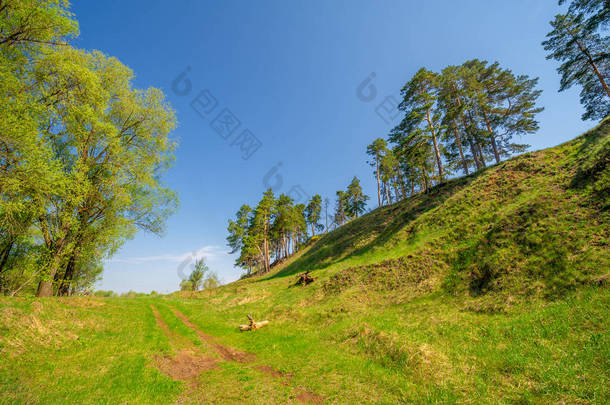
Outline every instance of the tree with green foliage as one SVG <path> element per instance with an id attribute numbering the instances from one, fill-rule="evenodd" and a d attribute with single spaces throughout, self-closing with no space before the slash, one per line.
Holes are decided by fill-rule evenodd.
<path id="1" fill-rule="evenodd" d="M 443 112 L 443 119 L 442 123 L 445 130 L 445 138 L 447 146 L 445 150 L 445 155 L 449 157 L 446 159 L 453 168 L 461 167 L 465 175 L 469 175 L 469 167 L 471 159 L 476 161 L 476 155 L 474 151 L 474 143 L 468 131 L 468 126 L 466 123 L 464 96 L 464 82 L 461 72 L 461 67 L 457 66 L 449 66 L 441 71 L 441 79 L 439 93 L 439 101 L 440 107 Z M 471 146 L 472 159 L 467 153 L 466 142 Z"/>
<path id="2" fill-rule="evenodd" d="M 306 206 L 302 204 L 295 204 L 292 198 L 282 193 L 277 199 L 270 188 L 263 195 L 262 199 L 253 211 L 248 205 L 243 205 L 237 213 L 235 220 L 229 220 L 227 241 L 231 249 L 231 253 L 239 252 L 239 256 L 236 260 L 236 266 L 248 269 L 247 275 L 253 274 L 253 270 L 264 274 L 270 270 L 272 257 L 276 262 L 285 259 L 296 252 L 301 244 L 307 239 L 307 231 Z M 319 219 L 320 207 L 317 214 Z"/>
<path id="3" fill-rule="evenodd" d="M 206 290 L 218 287 L 220 285 L 220 281 L 217 275 L 213 272 L 209 272 L 207 276 L 205 278 L 202 284 L 202 289 Z"/>
<path id="4" fill-rule="evenodd" d="M 419 185 L 421 189 L 425 192 L 429 189 L 433 175 L 434 167 L 434 162 L 432 146 L 427 138 L 421 136 L 419 131 L 405 135 L 403 133 L 394 131 L 390 136 L 390 141 L 397 143 L 395 155 L 402 159 L 405 175 L 410 176 L 407 180 Z"/>
<path id="5" fill-rule="evenodd" d="M 92 243 L 102 249 L 98 251 L 102 256 L 113 253 L 125 239 L 130 238 L 139 229 L 161 234 L 165 220 L 173 211 L 177 202 L 176 196 L 159 181 L 159 173 L 166 169 L 173 158 L 174 143 L 167 137 L 175 125 L 174 113 L 165 102 L 160 90 L 150 89 L 144 92 L 131 88 L 132 72 L 117 61 L 96 52 L 91 54 L 69 48 L 54 53 L 50 65 L 59 72 L 56 79 L 49 82 L 48 91 L 57 91 L 75 83 L 74 92 L 68 92 L 69 98 L 55 105 L 57 115 L 43 132 L 43 136 L 50 140 L 65 177 L 63 196 L 53 196 L 45 202 L 54 205 L 55 209 L 38 217 L 38 225 L 50 254 L 50 258 L 38 288 L 38 296 L 50 296 L 53 292 L 52 280 L 72 255 L 80 249 L 84 243 Z M 84 234 L 90 234 L 92 238 L 85 238 Z"/>
<path id="6" fill-rule="evenodd" d="M 501 67 L 497 62 L 492 64 L 475 59 L 458 66 L 449 66 L 437 74 L 421 68 L 402 88 L 403 99 L 398 108 L 404 113 L 404 119 L 389 133 L 389 141 L 393 146 L 381 156 L 380 175 L 378 190 L 379 202 L 392 201 L 393 195 L 398 199 L 419 191 L 427 192 L 431 186 L 442 181 L 445 176 L 461 170 L 467 175 L 471 173 L 470 166 L 480 171 L 492 158 L 497 163 L 507 156 L 524 150 L 528 146 L 512 142 L 515 136 L 534 133 L 538 128 L 536 117 L 542 110 L 537 104 L 541 92 L 536 89 L 538 79 L 523 75 L 515 75 L 511 70 Z M 370 156 L 375 156 L 375 147 L 372 143 L 367 149 Z"/>
<path id="7" fill-rule="evenodd" d="M 60 94 L 43 92 L 43 86 L 53 73 L 41 61 L 57 49 L 52 44 L 64 44 L 78 33 L 78 26 L 62 1 L 6 0 L 0 3 L 0 109 L 2 116 L 0 123 L 0 242 L 1 247 L 0 268 L 0 291 L 20 289 L 36 276 L 39 265 L 33 257 L 40 257 L 38 248 L 30 242 L 36 238 L 31 229 L 35 219 L 47 209 L 41 196 L 54 194 L 60 188 L 61 168 L 53 159 L 54 154 L 50 143 L 40 135 L 40 128 L 53 115 L 53 109 L 47 108 L 60 101 Z M 31 250 L 29 255 L 24 249 Z"/>
<path id="8" fill-rule="evenodd" d="M 0 229 L 2 250 L 0 275 L 7 274 L 7 264 L 29 273 L 26 282 L 38 281 L 37 296 L 64 294 L 96 279 L 102 259 L 111 255 L 139 229 L 157 233 L 162 232 L 164 221 L 177 205 L 176 196 L 160 182 L 160 176 L 173 160 L 174 142 L 168 137 L 175 125 L 175 115 L 158 89 L 139 90 L 132 88 L 133 73 L 117 60 L 98 53 L 74 49 L 66 41 L 77 34 L 77 25 L 66 8 L 68 2 L 48 0 L 40 1 L 0 1 L 0 72 L 2 76 L 0 106 L 5 116 L 0 124 Z M 36 264 L 21 260 L 15 264 L 16 253 L 34 240 L 37 247 L 23 258 L 36 258 Z"/>
<path id="9" fill-rule="evenodd" d="M 599 28 L 607 26 L 610 7 L 607 2 L 599 0 L 574 0 L 567 13 L 557 15 L 551 23 L 553 30 L 547 34 L 547 40 L 543 42 L 544 49 L 549 52 L 547 59 L 553 59 L 562 63 L 558 69 L 561 76 L 560 92 L 570 88 L 576 84 L 581 86 L 580 100 L 585 108 L 585 112 L 582 116 L 583 120 L 592 119 L 602 119 L 610 114 L 610 37 L 600 35 Z"/>
<path id="10" fill-rule="evenodd" d="M 21 51 L 38 49 L 45 45 L 66 45 L 68 39 L 78 34 L 78 23 L 72 19 L 73 15 L 67 10 L 68 2 L 64 0 L 2 0 L 0 4 L 0 46 L 15 48 L 21 48 Z"/>
<path id="11" fill-rule="evenodd" d="M 522 135 L 536 132 L 540 126 L 534 117 L 544 109 L 536 107 L 536 102 L 542 91 L 535 90 L 538 79 L 532 79 L 524 75 L 516 77 L 509 69 L 502 69 L 498 62 L 488 65 L 485 61 L 476 63 L 471 66 L 477 76 L 476 84 L 471 82 L 471 88 L 475 98 L 476 108 L 481 120 L 484 130 L 484 138 L 491 146 L 496 163 L 500 163 L 502 157 L 517 152 L 523 152 L 529 145 L 512 144 L 511 140 L 514 135 Z"/>
<path id="12" fill-rule="evenodd" d="M 307 239 L 307 229 L 306 208 L 306 204 L 295 204 L 291 209 L 291 234 L 292 246 L 293 248 L 292 253 L 296 253 L 296 252 L 303 242 L 304 243 Z"/>
<path id="13" fill-rule="evenodd" d="M 365 211 L 366 201 L 370 198 L 364 194 L 358 178 L 354 176 L 350 184 L 348 185 L 346 195 L 347 204 L 346 207 L 346 214 L 355 219 Z"/>
<path id="14" fill-rule="evenodd" d="M 335 210 L 334 221 L 337 226 L 340 226 L 345 223 L 348 217 L 347 211 L 348 209 L 348 196 L 346 192 L 342 190 L 338 190 L 336 193 L 336 197 L 337 197 Z"/>
<path id="15" fill-rule="evenodd" d="M 320 229 L 322 226 L 319 222 L 321 215 L 322 203 L 322 199 L 320 195 L 316 193 L 311 199 L 307 205 L 305 210 L 305 214 L 307 223 L 311 226 L 312 236 L 315 236 L 316 233 L 316 229 Z"/>
<path id="16" fill-rule="evenodd" d="M 272 190 L 268 189 L 263 195 L 263 197 L 254 210 L 249 235 L 260 255 L 263 267 L 265 273 L 269 272 L 271 263 L 270 262 L 271 251 L 270 244 L 270 233 L 272 224 L 277 210 L 275 197 Z"/>
<path id="17" fill-rule="evenodd" d="M 394 142 L 400 142 L 399 138 L 404 136 L 412 138 L 414 144 L 432 143 L 434 156 L 438 170 L 437 175 L 438 181 L 442 182 L 444 175 L 443 164 L 441 158 L 441 147 L 439 138 L 440 124 L 440 115 L 437 101 L 438 97 L 439 75 L 422 67 L 413 77 L 401 90 L 402 100 L 398 107 L 400 111 L 404 112 L 404 117 L 400 124 L 393 130 Z"/>
<path id="18" fill-rule="evenodd" d="M 205 260 L 202 258 L 196 260 L 193 270 L 189 276 L 188 280 L 191 284 L 193 290 L 198 291 L 202 287 L 204 279 L 209 271 L 209 267 L 206 265 Z"/>
<path id="19" fill-rule="evenodd" d="M 186 279 L 185 279 L 180 282 L 180 290 L 183 291 L 194 291 L 193 284 L 190 280 Z"/>
<path id="20" fill-rule="evenodd" d="M 251 216 L 253 211 L 251 207 L 244 204 L 240 208 L 236 215 L 235 221 L 229 220 L 228 230 L 229 234 L 227 238 L 228 244 L 231 248 L 230 254 L 239 253 L 235 263 L 236 266 L 248 269 L 248 274 L 250 274 L 257 261 L 257 254 L 256 250 L 252 244 L 252 239 L 249 235 L 249 231 Z"/>
<path id="21" fill-rule="evenodd" d="M 377 183 L 378 199 L 378 204 L 381 208 L 382 204 L 381 197 L 381 184 L 380 180 L 381 174 L 381 162 L 383 157 L 387 152 L 387 143 L 383 138 L 378 138 L 371 143 L 371 144 L 367 146 L 367 153 L 371 158 L 372 160 L 368 162 L 371 166 L 375 168 L 374 174 L 375 174 Z"/>
<path id="22" fill-rule="evenodd" d="M 276 200 L 275 215 L 271 229 L 273 245 L 275 246 L 275 256 L 282 259 L 288 257 L 290 253 L 290 241 L 294 224 L 293 199 L 285 194 L 281 194 Z"/>
<path id="23" fill-rule="evenodd" d="M 607 0 L 570 0 L 569 13 L 573 15 L 582 15 L 585 19 L 587 29 L 593 32 L 600 28 L 607 28 L 610 24 L 610 5 Z M 559 0 L 560 6 L 569 0 Z"/>
<path id="24" fill-rule="evenodd" d="M 392 149 L 386 149 L 381 159 L 380 169 L 381 171 L 381 179 L 383 187 L 383 193 L 385 200 L 388 204 L 392 204 L 392 190 L 397 201 L 401 198 L 401 182 L 399 177 L 400 171 L 396 157 Z"/>

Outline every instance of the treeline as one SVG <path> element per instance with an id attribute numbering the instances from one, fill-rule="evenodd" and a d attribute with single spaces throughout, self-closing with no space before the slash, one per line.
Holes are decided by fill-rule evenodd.
<path id="1" fill-rule="evenodd" d="M 229 234 L 227 240 L 229 245 L 232 249 L 231 253 L 240 253 L 234 265 L 248 270 L 248 274 L 259 272 L 264 273 L 270 270 L 272 258 L 283 259 L 294 253 L 307 237 L 307 224 L 306 211 L 307 207 L 303 204 L 294 204 L 293 199 L 282 193 L 277 199 L 270 188 L 264 193 L 262 198 L 254 208 L 244 204 L 237 213 L 235 220 L 229 220 L 228 230 Z M 318 209 L 311 206 L 313 224 L 314 230 L 318 219 L 313 212 Z M 316 201 L 321 200 L 318 196 L 314 196 Z"/>
<path id="2" fill-rule="evenodd" d="M 517 75 L 495 63 L 473 60 L 458 66 L 449 66 L 438 74 L 421 68 L 401 89 L 402 101 L 398 107 L 404 118 L 390 133 L 387 140 L 379 138 L 366 147 L 377 182 L 378 205 L 383 206 L 427 190 L 460 172 L 467 175 L 484 168 L 491 162 L 499 163 L 503 158 L 524 150 L 528 146 L 513 142 L 513 136 L 533 133 L 539 128 L 535 116 L 543 109 L 535 105 L 541 91 L 535 89 L 538 80 L 524 75 Z M 282 194 L 276 199 L 269 189 L 254 209 L 244 204 L 228 226 L 228 241 L 233 253 L 239 253 L 235 266 L 246 269 L 248 274 L 269 272 L 272 259 L 282 260 L 295 252 L 309 238 L 308 225 L 313 237 L 319 225 L 322 198 L 318 195 L 314 196 L 307 206 L 300 204 L 294 205 L 291 198 Z M 363 213 L 369 198 L 363 191 L 358 178 L 354 177 L 347 189 L 336 192 L 336 203 L 330 226 L 319 228 L 327 230 L 340 226 Z"/>
<path id="3" fill-rule="evenodd" d="M 539 128 L 535 116 L 543 109 L 535 105 L 541 92 L 535 88 L 538 80 L 524 75 L 517 75 L 496 63 L 490 64 L 484 61 L 472 60 L 458 66 L 450 66 L 437 73 L 422 68 L 401 89 L 402 101 L 397 108 L 404 114 L 401 122 L 392 130 L 387 139 L 378 138 L 366 147 L 377 180 L 378 202 L 380 206 L 422 192 L 458 173 L 468 175 L 486 167 L 491 162 L 499 163 L 503 158 L 524 150 L 528 146 L 513 142 L 514 136 L 533 133 Z"/>
<path id="4" fill-rule="evenodd" d="M 448 66 L 440 72 L 432 72 L 422 67 L 401 89 L 402 100 L 397 108 L 404 114 L 402 120 L 385 139 L 379 137 L 366 147 L 377 182 L 378 205 L 382 206 L 421 192 L 427 192 L 430 187 L 458 174 L 468 175 L 486 167 L 490 163 L 499 163 L 502 159 L 525 150 L 528 145 L 513 142 L 513 137 L 535 133 L 538 129 L 537 114 L 544 109 L 535 105 L 542 91 L 536 89 L 538 79 L 516 74 L 497 63 L 490 63 L 474 59 L 459 66 Z M 585 109 L 582 119 L 603 119 L 610 114 L 610 36 L 601 34 L 610 27 L 610 3 L 606 0 L 572 0 L 566 13 L 557 15 L 551 23 L 552 29 L 543 45 L 549 53 L 547 58 L 562 62 L 558 70 L 561 76 L 560 92 L 576 85 L 581 86 L 581 102 Z M 560 6 L 567 0 L 559 0 Z"/>
<path id="5" fill-rule="evenodd" d="M 539 127 L 536 116 L 544 109 L 536 105 L 541 92 L 536 88 L 538 79 L 516 74 L 499 64 L 474 59 L 457 66 L 449 66 L 437 73 L 421 68 L 401 89 L 402 99 L 398 107 L 403 116 L 401 121 L 385 138 L 376 138 L 366 149 L 377 183 L 378 205 L 383 206 L 423 192 L 453 176 L 471 174 L 516 153 L 524 151 L 529 145 L 514 142 L 514 137 L 535 133 Z M 235 265 L 248 269 L 248 273 L 269 271 L 271 258 L 282 259 L 293 253 L 308 236 L 306 224 L 311 224 L 311 236 L 315 235 L 317 229 L 326 231 L 341 225 L 364 212 L 367 199 L 356 176 L 346 191 L 337 191 L 335 210 L 329 226 L 327 199 L 325 204 L 326 227 L 318 224 L 321 202 L 321 196 L 315 196 L 307 207 L 292 204 L 290 198 L 283 195 L 276 201 L 270 189 L 253 211 L 247 204 L 241 207 L 235 220 L 229 222 L 229 244 L 239 255 Z M 581 86 L 581 102 L 586 109 L 582 119 L 602 119 L 610 115 L 610 37 L 601 35 L 610 25 L 610 6 L 607 0 L 573 0 L 565 14 L 559 14 L 551 23 L 553 29 L 542 44 L 548 52 L 548 58 L 563 62 L 557 71 L 562 75 L 560 92 L 576 84 Z M 560 6 L 567 0 L 559 0 Z"/>
<path id="6" fill-rule="evenodd" d="M 156 297 L 160 295 L 159 293 L 153 290 L 149 293 L 144 293 L 136 292 L 131 290 L 127 292 L 122 293 L 118 293 L 111 290 L 95 290 L 92 294 L 87 290 L 82 292 L 83 295 L 91 295 L 96 297 L 107 298 L 119 298 L 117 297 L 126 298 L 151 297 Z"/>
<path id="7" fill-rule="evenodd" d="M 62 0 L 2 0 L 0 4 L 0 109 L 2 116 L 0 123 L 0 292 L 4 294 L 35 293 L 39 296 L 64 295 L 89 288 L 100 277 L 103 259 L 110 256 L 139 229 L 157 233 L 162 232 L 164 221 L 178 203 L 174 193 L 162 184 L 160 176 L 173 160 L 174 142 L 168 137 L 176 123 L 174 112 L 165 101 L 162 92 L 156 89 L 139 90 L 132 87 L 133 73 L 116 59 L 96 51 L 90 52 L 74 48 L 69 44 L 78 34 L 78 25 Z"/>
<path id="8" fill-rule="evenodd" d="M 320 223 L 322 215 L 322 197 L 316 193 L 306 204 L 295 204 L 293 199 L 287 195 L 281 194 L 276 198 L 272 190 L 268 189 L 256 206 L 252 208 L 248 205 L 242 205 L 236 214 L 235 219 L 229 220 L 227 241 L 232 250 L 230 254 L 239 253 L 234 265 L 247 270 L 247 275 L 258 273 L 262 274 L 269 271 L 273 263 L 281 261 L 293 254 L 312 236 L 343 224 L 349 220 L 362 214 L 365 209 L 366 201 L 369 197 L 364 194 L 358 178 L 355 176 L 345 191 L 341 190 L 336 193 L 337 198 L 335 210 L 331 215 L 329 225 L 328 206 L 325 207 L 326 225 Z"/>

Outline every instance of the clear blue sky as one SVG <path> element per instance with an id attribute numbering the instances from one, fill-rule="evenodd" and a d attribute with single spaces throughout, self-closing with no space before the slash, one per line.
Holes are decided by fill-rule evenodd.
<path id="1" fill-rule="evenodd" d="M 75 0 L 72 8 L 80 25 L 81 35 L 74 45 L 87 49 L 97 49 L 116 57 L 136 72 L 135 86 L 162 88 L 177 113 L 179 125 L 174 135 L 180 141 L 175 164 L 166 177 L 167 183 L 180 194 L 181 206 L 178 213 L 169 220 L 165 237 L 160 238 L 140 233 L 106 264 L 103 280 L 96 286 L 103 289 L 170 292 L 178 288 L 180 268 L 187 274 L 191 251 L 205 257 L 224 283 L 237 279 L 241 271 L 232 267 L 233 257 L 228 255 L 225 241 L 227 221 L 243 203 L 255 204 L 268 184 L 287 194 L 296 185 L 306 193 L 331 197 L 357 174 L 369 196 L 376 193 L 372 172 L 366 163 L 365 146 L 377 137 L 384 137 L 394 124 L 385 122 L 375 111 L 387 96 L 397 96 L 402 85 L 421 66 L 436 70 L 474 58 L 496 61 L 518 73 L 540 77 L 541 103 L 546 109 L 540 116 L 541 131 L 524 139 L 535 150 L 568 141 L 594 124 L 580 121 L 581 109 L 576 90 L 558 94 L 559 79 L 554 62 L 547 61 L 541 45 L 552 17 L 561 10 L 553 0 L 410 0 L 216 1 L 175 0 L 97 1 Z M 226 107 L 241 124 L 226 141 L 212 128 L 211 123 Z M 249 159 L 244 160 L 239 145 L 231 145 L 246 128 L 263 144 Z M 357 96 L 358 86 L 373 72 L 376 97 L 370 101 Z M 176 77 L 187 69 L 192 91 L 185 95 L 184 83 L 172 84 Z M 190 104 L 203 90 L 198 110 L 216 108 L 207 116 L 200 116 Z M 269 173 L 280 162 L 279 170 Z"/>

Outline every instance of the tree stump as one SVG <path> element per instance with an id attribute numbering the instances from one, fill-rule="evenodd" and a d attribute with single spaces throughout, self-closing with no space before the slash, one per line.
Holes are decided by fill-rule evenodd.
<path id="1" fill-rule="evenodd" d="M 250 331 L 254 330 L 259 329 L 269 324 L 269 320 L 265 320 L 260 322 L 255 322 L 252 316 L 251 315 L 247 315 L 248 318 L 250 322 L 248 325 L 240 325 L 239 328 L 242 331 Z"/>

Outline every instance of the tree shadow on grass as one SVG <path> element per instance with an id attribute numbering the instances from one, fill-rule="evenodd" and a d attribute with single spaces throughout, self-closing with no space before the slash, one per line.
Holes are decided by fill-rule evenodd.
<path id="1" fill-rule="evenodd" d="M 591 187 L 592 189 L 591 196 L 595 202 L 599 203 L 604 207 L 610 207 L 610 182 L 607 174 L 610 161 L 610 118 L 606 118 L 600 125 L 583 135 L 584 141 L 578 150 L 577 154 L 578 168 L 577 172 L 570 184 L 571 188 L 582 190 Z"/>
<path id="2" fill-rule="evenodd" d="M 307 251 L 300 257 L 278 272 L 256 281 L 262 281 L 290 276 L 306 270 L 312 271 L 324 268 L 349 258 L 363 255 L 389 243 L 398 233 L 419 216 L 441 205 L 450 197 L 487 170 L 481 170 L 475 174 L 450 180 L 434 187 L 426 194 L 419 194 L 394 204 L 376 209 L 371 212 L 351 221 L 337 229 L 324 235 Z"/>

